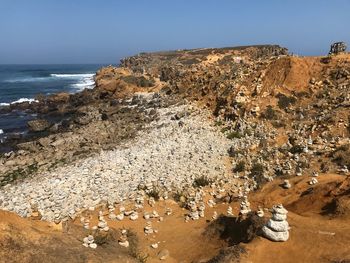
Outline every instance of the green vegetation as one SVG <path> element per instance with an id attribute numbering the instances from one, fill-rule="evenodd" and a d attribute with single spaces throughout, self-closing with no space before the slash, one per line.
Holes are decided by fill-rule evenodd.
<path id="1" fill-rule="evenodd" d="M 223 124 L 224 123 L 220 120 L 216 121 L 214 123 L 215 126 L 222 126 Z"/>
<path id="2" fill-rule="evenodd" d="M 210 180 L 205 176 L 203 174 L 203 176 L 196 178 L 193 183 L 193 187 L 197 187 L 197 188 L 206 186 L 210 184 Z"/>
<path id="3" fill-rule="evenodd" d="M 233 170 L 233 172 L 243 172 L 245 169 L 245 163 L 244 161 L 240 161 L 240 163 L 239 161 Z"/>
<path id="4" fill-rule="evenodd" d="M 184 65 L 190 65 L 197 64 L 201 62 L 200 60 L 196 58 L 194 58 L 190 59 L 183 60 L 180 62 Z"/>
<path id="5" fill-rule="evenodd" d="M 138 77 L 131 75 L 127 76 L 124 76 L 120 78 L 125 82 L 129 84 L 132 84 L 141 87 L 153 87 L 155 84 L 155 80 L 152 78 L 150 78 L 148 79 L 143 76 Z"/>
<path id="6" fill-rule="evenodd" d="M 231 129 L 228 127 L 223 127 L 221 130 L 222 133 L 224 133 L 229 130 Z"/>
<path id="7" fill-rule="evenodd" d="M 257 183 L 259 185 L 263 184 L 267 182 L 266 178 L 264 176 L 264 168 L 262 164 L 256 162 L 254 163 L 253 164 L 250 173 L 250 177 L 254 179 Z"/>
<path id="8" fill-rule="evenodd" d="M 348 167 L 350 167 L 350 146 L 348 143 L 347 145 L 343 145 L 337 148 L 332 154 L 333 159 L 331 160 L 340 166 L 344 166 L 345 165 Z"/>
<path id="9" fill-rule="evenodd" d="M 11 182 L 15 181 L 19 179 L 22 179 L 28 176 L 37 172 L 38 171 L 38 167 L 37 163 L 33 163 L 35 164 L 30 165 L 25 168 L 19 168 L 15 170 L 9 172 L 4 175 L 4 180 L 0 182 L 0 186 L 3 186 Z"/>
<path id="10" fill-rule="evenodd" d="M 280 128 L 285 127 L 285 122 L 283 122 L 279 120 L 275 120 L 271 122 L 272 126 L 275 128 Z"/>
<path id="11" fill-rule="evenodd" d="M 289 97 L 283 94 L 280 93 L 275 96 L 280 100 L 278 100 L 278 104 L 279 108 L 284 109 L 284 110 L 288 108 L 290 105 L 294 105 L 296 102 L 296 98 L 292 96 Z"/>
<path id="12" fill-rule="evenodd" d="M 160 194 L 158 190 L 154 189 L 151 190 L 151 191 L 146 194 L 150 197 L 152 197 L 157 201 L 158 201 L 160 197 Z"/>
<path id="13" fill-rule="evenodd" d="M 181 208 L 184 208 L 186 206 L 186 202 L 187 200 L 185 196 L 185 193 L 181 191 L 177 191 L 177 192 L 172 195 L 174 196 L 172 196 L 174 200 L 178 203 Z"/>
<path id="14" fill-rule="evenodd" d="M 290 152 L 293 154 L 299 153 L 299 154 L 303 152 L 303 147 L 299 145 L 294 145 L 294 147 L 293 145 L 289 151 Z"/>
<path id="15" fill-rule="evenodd" d="M 261 115 L 262 118 L 269 120 L 273 120 L 277 119 L 277 114 L 276 112 L 271 105 L 268 105 L 264 112 Z"/>
<path id="16" fill-rule="evenodd" d="M 234 131 L 229 133 L 228 133 L 226 137 L 229 139 L 232 139 L 230 140 L 237 138 L 242 138 L 243 136 L 242 134 L 236 131 Z"/>

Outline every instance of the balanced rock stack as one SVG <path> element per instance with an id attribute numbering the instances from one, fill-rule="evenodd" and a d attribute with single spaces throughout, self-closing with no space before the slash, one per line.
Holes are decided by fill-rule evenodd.
<path id="1" fill-rule="evenodd" d="M 288 211 L 281 205 L 283 204 L 275 205 L 272 209 L 272 217 L 262 229 L 263 235 L 265 237 L 273 241 L 278 241 L 283 242 L 288 240 L 289 236 L 289 225 L 287 221 L 286 220 Z"/>

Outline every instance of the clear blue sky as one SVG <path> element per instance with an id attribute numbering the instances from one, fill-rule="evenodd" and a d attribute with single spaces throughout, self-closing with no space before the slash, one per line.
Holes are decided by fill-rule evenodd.
<path id="1" fill-rule="evenodd" d="M 191 0 L 85 0 L 0 0 L 0 64 L 15 63 L 117 63 L 121 57 L 144 51 L 164 50 L 201 47 L 215 47 L 258 44 L 278 44 L 288 47 L 291 52 L 303 55 L 318 55 L 327 53 L 331 42 L 336 41 L 345 41 L 350 45 L 350 1 L 346 0 Z"/>

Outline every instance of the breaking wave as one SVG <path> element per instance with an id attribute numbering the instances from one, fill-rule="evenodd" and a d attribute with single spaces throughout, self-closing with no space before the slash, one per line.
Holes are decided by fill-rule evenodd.
<path id="1" fill-rule="evenodd" d="M 51 77 L 62 78 L 78 79 L 85 78 L 93 78 L 95 74 L 87 74 L 83 73 L 85 74 L 50 74 Z"/>
<path id="2" fill-rule="evenodd" d="M 27 102 L 31 103 L 35 102 L 39 102 L 37 100 L 28 98 L 21 98 L 17 100 L 10 103 L 0 103 L 0 106 L 8 106 L 12 104 L 22 103 Z"/>

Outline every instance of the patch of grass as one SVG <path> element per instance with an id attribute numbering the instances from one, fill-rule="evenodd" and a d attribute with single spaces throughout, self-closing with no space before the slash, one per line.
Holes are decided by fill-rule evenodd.
<path id="1" fill-rule="evenodd" d="M 277 114 L 276 112 L 270 104 L 261 115 L 262 118 L 269 120 L 273 120 L 277 119 Z"/>
<path id="2" fill-rule="evenodd" d="M 210 180 L 205 176 L 203 174 L 203 176 L 196 178 L 193 183 L 193 187 L 197 187 L 197 188 L 206 186 L 210 184 Z"/>
<path id="3" fill-rule="evenodd" d="M 220 119 L 219 121 L 215 121 L 214 124 L 216 126 L 222 126 L 223 124 L 223 123 Z"/>
<path id="4" fill-rule="evenodd" d="M 158 201 L 160 197 L 160 193 L 159 190 L 153 189 L 151 191 L 146 194 L 150 197 L 152 197 L 157 201 Z"/>
<path id="5" fill-rule="evenodd" d="M 224 127 L 220 130 L 223 134 L 224 133 L 230 129 L 229 127 Z"/>
<path id="6" fill-rule="evenodd" d="M 220 65 L 233 64 L 234 60 L 233 62 L 233 59 L 231 55 L 227 55 L 225 56 L 221 59 L 218 61 L 219 66 Z"/>
<path id="7" fill-rule="evenodd" d="M 295 154 L 299 153 L 299 154 L 303 152 L 303 147 L 299 145 L 294 145 L 294 147 L 293 145 L 289 151 L 290 152 L 293 154 Z"/>
<path id="8" fill-rule="evenodd" d="M 0 182 L 0 186 L 3 186 L 11 182 L 15 181 L 19 179 L 22 179 L 28 176 L 37 172 L 38 171 L 38 167 L 37 163 L 33 163 L 35 164 L 30 165 L 25 168 L 19 168 L 15 170 L 8 172 L 4 175 L 4 180 Z"/>
<path id="9" fill-rule="evenodd" d="M 129 84 L 132 84 L 141 87 L 153 87 L 155 84 L 155 82 L 153 78 L 150 78 L 148 79 L 143 76 L 138 77 L 131 75 L 127 76 L 124 76 L 120 78 L 125 82 Z"/>
<path id="10" fill-rule="evenodd" d="M 242 138 L 243 136 L 242 134 L 236 131 L 235 131 L 228 133 L 226 136 L 227 138 L 232 140 L 233 139 L 238 138 Z"/>
<path id="11" fill-rule="evenodd" d="M 245 169 L 245 163 L 243 160 L 237 163 L 237 164 L 233 170 L 233 172 L 243 172 Z"/>
<path id="12" fill-rule="evenodd" d="M 302 91 L 301 92 L 297 92 L 295 95 L 299 98 L 301 98 L 310 97 L 308 92 Z"/>
<path id="13" fill-rule="evenodd" d="M 231 146 L 228 150 L 228 155 L 231 157 L 236 157 L 240 154 L 244 154 L 244 151 L 242 150 L 235 150 L 233 146 Z"/>
<path id="14" fill-rule="evenodd" d="M 280 93 L 275 96 L 278 98 L 278 104 L 279 108 L 284 109 L 285 111 L 285 109 L 289 108 L 290 105 L 294 105 L 296 102 L 296 98 L 292 96 L 289 97 L 283 94 Z"/>
<path id="15" fill-rule="evenodd" d="M 98 245 L 100 246 L 104 244 L 107 244 L 109 240 L 109 236 L 108 232 L 100 231 L 98 229 L 94 235 L 94 242 Z"/>
<path id="16" fill-rule="evenodd" d="M 58 167 L 58 166 L 63 165 L 67 163 L 67 160 L 65 158 L 61 158 L 63 159 L 56 160 L 51 164 L 50 165 L 48 168 L 48 170 L 51 170 Z"/>
<path id="17" fill-rule="evenodd" d="M 272 126 L 275 128 L 280 128 L 285 127 L 285 123 L 278 120 L 275 120 L 271 122 Z"/>
<path id="18" fill-rule="evenodd" d="M 184 192 L 178 191 L 177 192 L 173 194 L 173 199 L 178 203 L 181 208 L 184 208 L 186 205 L 186 200 L 187 202 Z"/>
<path id="19" fill-rule="evenodd" d="M 183 60 L 180 62 L 184 65 L 192 65 L 197 64 L 201 62 L 199 59 L 195 58 L 192 58 L 190 59 Z"/>
<path id="20" fill-rule="evenodd" d="M 339 147 L 331 154 L 333 158 L 332 161 L 339 165 L 339 166 L 343 166 L 345 165 L 348 167 L 350 167 L 350 146 L 348 143 L 347 145 L 343 145 Z"/>
<path id="21" fill-rule="evenodd" d="M 267 182 L 266 178 L 264 176 L 264 168 L 262 164 L 256 162 L 254 163 L 253 164 L 250 173 L 250 177 L 254 178 L 254 179 L 258 184 L 259 185 L 263 184 Z"/>

